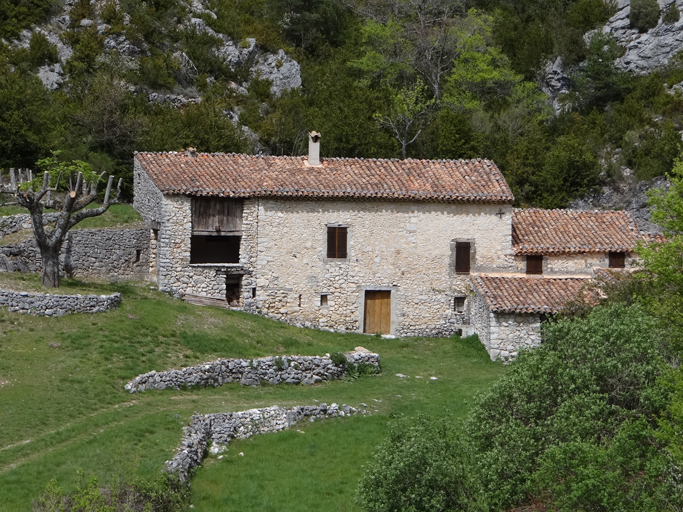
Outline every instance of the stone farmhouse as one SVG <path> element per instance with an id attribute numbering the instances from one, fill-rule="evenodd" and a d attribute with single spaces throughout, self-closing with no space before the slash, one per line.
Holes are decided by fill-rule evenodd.
<path id="1" fill-rule="evenodd" d="M 485 160 L 404 160 L 319 158 L 319 135 L 314 132 L 309 139 L 309 157 L 285 157 L 187 152 L 143 153 L 135 154 L 135 207 L 151 231 L 149 255 L 151 275 L 161 289 L 191 302 L 237 308 L 300 326 L 340 331 L 401 336 L 436 336 L 477 333 L 493 359 L 514 357 L 519 349 L 541 343 L 540 325 L 544 316 L 556 312 L 594 273 L 594 268 L 624 268 L 631 265 L 631 253 L 640 235 L 631 216 L 624 212 L 585 212 L 512 208 L 513 194 L 495 163 Z"/>

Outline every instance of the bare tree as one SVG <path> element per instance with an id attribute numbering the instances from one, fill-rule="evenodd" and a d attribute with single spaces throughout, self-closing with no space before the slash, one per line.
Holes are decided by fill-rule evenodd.
<path id="1" fill-rule="evenodd" d="M 109 176 L 102 205 L 95 208 L 86 208 L 98 199 L 98 184 L 103 181 L 104 173 L 100 175 L 95 174 L 87 163 L 78 161 L 69 164 L 57 163 L 55 156 L 39 161 L 39 165 L 52 169 L 58 173 L 55 179 L 47 170 L 32 180 L 17 186 L 13 183 L 4 191 L 13 193 L 19 205 L 28 209 L 31 217 L 34 234 L 42 259 L 42 284 L 47 287 L 60 287 L 60 269 L 59 256 L 65 238 L 69 230 L 84 219 L 101 215 L 113 204 L 118 204 L 122 180 L 119 179 L 113 199 L 111 196 L 114 176 Z M 58 215 L 56 221 L 51 225 L 46 222 L 44 208 L 57 210 Z"/>

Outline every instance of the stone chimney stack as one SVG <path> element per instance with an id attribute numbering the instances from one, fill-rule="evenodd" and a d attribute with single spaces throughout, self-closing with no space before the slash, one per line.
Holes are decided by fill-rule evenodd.
<path id="1" fill-rule="evenodd" d="M 186 153 L 187 157 L 192 158 L 196 158 L 197 156 L 197 152 L 196 148 L 190 147 L 188 147 L 186 151 Z"/>
<path id="2" fill-rule="evenodd" d="M 309 133 L 309 145 L 308 166 L 321 166 L 320 157 L 320 140 L 321 136 L 317 131 L 313 131 Z"/>

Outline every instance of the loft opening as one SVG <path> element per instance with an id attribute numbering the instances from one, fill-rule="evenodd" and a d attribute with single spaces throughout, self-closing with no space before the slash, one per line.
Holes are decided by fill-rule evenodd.
<path id="1" fill-rule="evenodd" d="M 531 275 L 543 275 L 543 255 L 526 255 L 526 274 Z"/>
<path id="2" fill-rule="evenodd" d="M 238 199 L 207 197 L 193 197 L 191 201 L 192 223 L 192 231 L 190 253 L 190 264 L 204 264 L 211 263 L 222 264 L 239 263 L 242 232 L 243 200 Z"/>
<path id="3" fill-rule="evenodd" d="M 621 269 L 625 268 L 625 262 L 626 252 L 609 252 L 609 268 Z"/>

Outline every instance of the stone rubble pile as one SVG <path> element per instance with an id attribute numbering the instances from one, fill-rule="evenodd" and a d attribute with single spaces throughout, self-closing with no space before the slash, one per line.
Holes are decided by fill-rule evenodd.
<path id="1" fill-rule="evenodd" d="M 273 386 L 283 383 L 309 385 L 328 380 L 338 380 L 346 374 L 346 367 L 335 365 L 328 353 L 324 356 L 297 356 L 269 357 L 253 359 L 222 359 L 187 368 L 162 372 L 153 371 L 140 375 L 125 385 L 125 389 L 132 393 L 149 390 L 160 390 L 172 388 L 177 390 L 184 386 L 190 387 L 197 386 L 205 387 L 210 386 L 218 387 L 227 383 L 238 382 L 243 385 L 257 385 L 264 381 Z M 368 364 L 380 368 L 380 356 L 361 347 L 357 347 L 354 351 L 345 354 L 347 361 L 356 365 L 360 363 Z"/>
<path id="2" fill-rule="evenodd" d="M 7 307 L 9 312 L 15 312 L 37 316 L 61 316 L 71 313 L 99 313 L 118 308 L 121 301 L 121 293 L 116 293 L 109 295 L 56 295 L 0 290 L 0 307 Z"/>
<path id="3" fill-rule="evenodd" d="M 194 415 L 191 424 L 183 428 L 183 437 L 179 448 L 172 460 L 166 462 L 166 470 L 177 477 L 182 482 L 187 481 L 192 470 L 201 464 L 209 448 L 209 442 L 212 442 L 211 451 L 219 454 L 232 439 L 245 439 L 257 434 L 276 432 L 286 429 L 305 418 L 311 421 L 318 419 L 342 417 L 359 414 L 367 414 L 367 411 L 346 405 L 340 406 L 334 403 L 329 406 L 323 403 L 315 406 L 300 406 L 284 409 L 277 406 L 230 413 L 219 413 L 203 415 Z"/>

